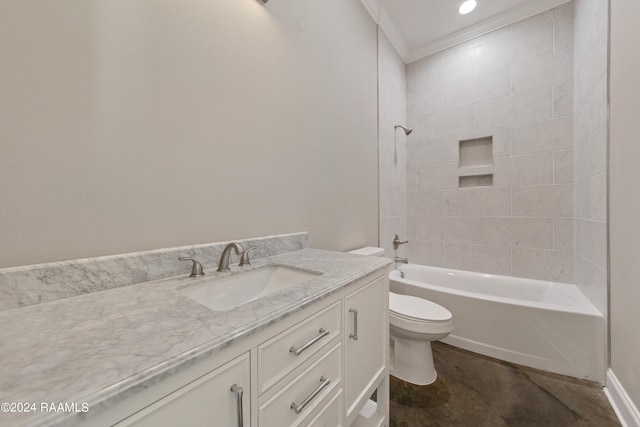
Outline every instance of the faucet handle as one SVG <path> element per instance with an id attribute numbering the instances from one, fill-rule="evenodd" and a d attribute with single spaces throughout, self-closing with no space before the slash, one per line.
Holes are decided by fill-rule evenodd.
<path id="1" fill-rule="evenodd" d="M 403 240 L 405 241 L 400 240 L 398 234 L 395 234 L 394 236 L 393 243 L 392 241 L 394 250 L 397 250 L 399 246 L 399 245 L 408 243 L 408 240 Z"/>
<path id="2" fill-rule="evenodd" d="M 255 245 L 243 250 L 240 260 L 239 265 L 241 267 L 251 265 L 249 258 L 249 252 L 257 248 Z"/>
<path id="3" fill-rule="evenodd" d="M 191 273 L 189 277 L 200 277 L 205 275 L 202 266 L 200 262 L 193 258 L 185 257 L 179 257 L 178 260 L 183 261 L 192 261 L 192 269 Z"/>

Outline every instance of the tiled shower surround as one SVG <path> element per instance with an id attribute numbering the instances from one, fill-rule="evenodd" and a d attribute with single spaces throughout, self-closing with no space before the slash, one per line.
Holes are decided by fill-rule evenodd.
<path id="1" fill-rule="evenodd" d="M 607 42 L 608 2 L 600 0 L 575 0 L 575 47 L 574 51 L 575 93 L 574 141 L 575 145 L 574 167 L 575 217 L 575 283 L 603 314 L 607 316 L 607 247 L 606 243 L 607 223 L 607 173 Z"/>
<path id="2" fill-rule="evenodd" d="M 407 65 L 407 119 L 414 132 L 407 140 L 407 236 L 411 241 L 408 254 L 411 262 L 480 272 L 574 283 L 574 187 L 573 98 L 574 54 L 573 2 L 563 5 Z M 492 162 L 475 167 L 459 167 L 459 141 L 491 137 Z M 458 188 L 461 175 L 493 175 L 489 186 L 485 179 L 478 179 L 476 184 L 485 186 Z"/>
<path id="3" fill-rule="evenodd" d="M 407 232 L 406 189 L 406 142 L 407 138 L 401 129 L 394 130 L 394 125 L 406 125 L 405 70 L 405 65 L 384 32 L 379 31 L 378 39 L 379 95 L 379 160 L 380 182 L 380 215 L 379 246 L 385 248 L 387 257 L 394 257 L 394 252 L 392 246 L 393 235 L 397 233 L 404 238 Z M 407 249 L 403 245 L 398 251 L 398 256 L 406 256 Z"/>

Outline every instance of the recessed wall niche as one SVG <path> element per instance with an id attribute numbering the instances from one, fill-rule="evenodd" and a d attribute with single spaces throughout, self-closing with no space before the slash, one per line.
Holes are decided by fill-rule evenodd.
<path id="1" fill-rule="evenodd" d="M 459 167 L 470 167 L 487 166 L 493 164 L 493 150 L 492 146 L 493 140 L 492 136 L 466 140 L 461 140 L 459 143 Z"/>
<path id="2" fill-rule="evenodd" d="M 484 175 L 479 175 L 459 176 L 459 188 L 467 187 L 493 186 L 493 174 L 482 174 Z"/>
<path id="3" fill-rule="evenodd" d="M 485 137 L 459 141 L 459 188 L 468 187 L 493 186 L 493 136 Z"/>

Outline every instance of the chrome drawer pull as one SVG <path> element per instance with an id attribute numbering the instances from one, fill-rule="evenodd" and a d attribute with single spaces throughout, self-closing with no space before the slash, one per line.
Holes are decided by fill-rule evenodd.
<path id="1" fill-rule="evenodd" d="M 318 335 L 302 346 L 297 349 L 294 346 L 290 347 L 289 351 L 295 355 L 296 356 L 298 356 L 311 346 L 317 342 L 324 337 L 330 334 L 331 333 L 327 330 L 323 328 L 322 327 L 319 331 L 319 335 Z"/>
<path id="2" fill-rule="evenodd" d="M 316 388 L 299 406 L 294 401 L 289 408 L 293 409 L 296 414 L 300 414 L 308 403 L 310 403 L 324 388 L 330 384 L 330 380 L 322 376 L 320 379 L 321 385 Z"/>
<path id="3" fill-rule="evenodd" d="M 243 391 L 244 391 L 242 387 L 237 386 L 237 384 L 233 384 L 230 391 L 236 394 L 237 406 L 237 427 L 243 427 Z"/>
<path id="4" fill-rule="evenodd" d="M 359 340 L 358 339 L 358 309 L 352 308 L 348 311 L 354 314 L 354 332 L 348 336 L 351 338 L 355 341 Z"/>

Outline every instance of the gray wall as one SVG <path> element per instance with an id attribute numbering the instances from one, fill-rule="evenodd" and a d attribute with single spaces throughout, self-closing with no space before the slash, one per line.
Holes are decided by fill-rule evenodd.
<path id="1" fill-rule="evenodd" d="M 255 0 L 212 1 L 192 0 L 111 0 L 50 2 L 10 0 L 1 2 L 0 55 L 3 59 L 0 69 L 0 267 L 307 230 L 310 246 L 340 250 L 377 244 L 378 168 L 376 126 L 376 26 L 358 0 L 302 0 L 262 4 Z"/>
<path id="2" fill-rule="evenodd" d="M 640 141 L 638 137 L 638 116 L 640 112 L 640 87 L 637 81 L 640 74 L 640 51 L 638 47 L 640 32 L 638 21 L 640 14 L 640 1 L 612 0 L 611 5 L 610 129 L 610 297 L 611 369 L 626 391 L 637 412 L 640 408 L 640 338 L 638 331 L 640 323 L 640 264 L 639 260 L 640 248 L 640 193 L 637 188 L 640 181 Z"/>

